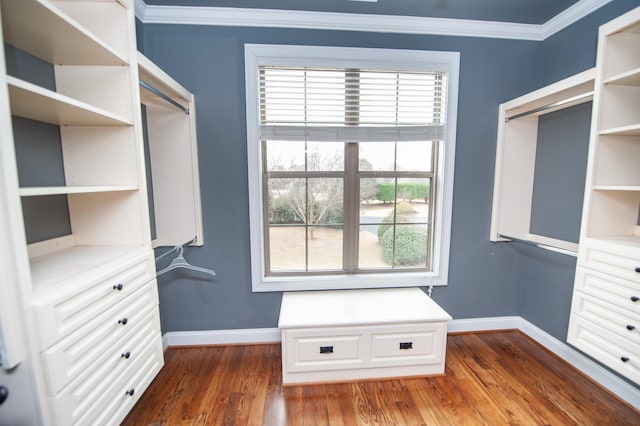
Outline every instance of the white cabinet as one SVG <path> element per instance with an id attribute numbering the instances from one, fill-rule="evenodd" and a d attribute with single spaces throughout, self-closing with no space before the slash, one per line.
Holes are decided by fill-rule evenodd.
<path id="1" fill-rule="evenodd" d="M 11 313 L 16 325 L 24 325 L 24 339 L 3 339 L 9 351 L 3 355 L 3 368 L 28 359 L 41 424 L 119 424 L 163 364 L 154 259 L 151 244 L 140 105 L 133 0 L 72 1 L 38 0 L 1 0 L 3 42 L 49 64 L 53 71 L 55 87 L 45 87 L 16 75 L 8 75 L 3 65 L 0 75 L 1 166 L 0 173 L 2 231 L 8 229 L 8 247 L 2 246 L 3 259 L 12 259 L 3 275 L 3 289 L 0 302 L 3 337 L 7 325 L 4 312 Z M 11 132 L 12 116 L 58 127 L 64 183 L 20 184 L 18 171 L 30 171 L 38 166 L 15 154 L 18 141 Z M 24 220 L 25 200 L 40 200 L 51 196 L 64 198 L 71 233 L 27 243 L 26 235 L 41 223 Z"/>
<path id="2" fill-rule="evenodd" d="M 640 7 L 602 26 L 599 32 L 594 101 L 594 107 L 579 253 L 568 336 L 570 343 L 636 383 L 640 383 L 640 236 L 638 223 L 640 206 Z"/>
<path id="3" fill-rule="evenodd" d="M 447 321 L 452 318 L 419 288 L 389 289 L 284 293 L 282 302 L 279 323 L 282 334 L 282 368 L 284 384 L 316 382 L 325 382 L 374 378 L 439 375 L 444 374 L 446 343 Z"/>

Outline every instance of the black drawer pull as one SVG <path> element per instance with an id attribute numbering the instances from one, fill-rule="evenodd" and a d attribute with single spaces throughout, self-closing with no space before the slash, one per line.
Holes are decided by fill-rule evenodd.
<path id="1" fill-rule="evenodd" d="M 632 331 L 633 331 L 636 327 L 632 325 L 628 325 L 626 326 L 627 330 Z"/>
<path id="2" fill-rule="evenodd" d="M 135 392 L 135 390 L 136 389 L 132 388 L 126 391 L 126 395 L 133 396 Z"/>
<path id="3" fill-rule="evenodd" d="M 635 268 L 635 272 L 640 273 L 640 266 L 639 266 Z"/>
<path id="4" fill-rule="evenodd" d="M 122 283 L 118 283 L 118 284 L 113 286 L 113 289 L 116 290 L 120 291 L 123 290 L 123 286 L 124 287 Z"/>
<path id="5" fill-rule="evenodd" d="M 4 386 L 0 386 L 0 405 L 2 405 L 8 397 L 9 396 L 9 392 L 7 388 Z"/>
<path id="6" fill-rule="evenodd" d="M 329 354 L 333 353 L 333 346 L 320 346 L 320 354 Z"/>
<path id="7" fill-rule="evenodd" d="M 402 350 L 407 350 L 412 349 L 412 342 L 400 342 L 399 345 L 399 349 Z"/>
<path id="8" fill-rule="evenodd" d="M 631 359 L 627 358 L 629 357 L 623 356 L 619 359 L 621 359 L 621 361 L 626 363 L 627 362 Z"/>
<path id="9" fill-rule="evenodd" d="M 633 302 L 636 302 L 640 300 L 640 298 L 636 296 L 633 296 L 629 299 Z"/>
<path id="10" fill-rule="evenodd" d="M 123 318 L 119 320 L 118 321 L 119 324 L 126 325 L 128 323 L 128 319 L 126 318 L 127 317 Z"/>
<path id="11" fill-rule="evenodd" d="M 122 359 L 123 358 L 128 359 L 131 355 L 132 354 L 128 351 L 121 354 Z"/>

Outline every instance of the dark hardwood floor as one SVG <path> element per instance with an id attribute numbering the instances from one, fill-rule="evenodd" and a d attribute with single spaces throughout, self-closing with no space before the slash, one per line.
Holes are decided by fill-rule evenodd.
<path id="1" fill-rule="evenodd" d="M 283 387 L 281 381 L 280 344 L 171 348 L 165 353 L 166 365 L 126 419 L 125 425 L 399 425 L 640 425 L 640 412 L 619 400 L 558 358 L 518 331 L 493 333 L 448 335 L 445 377 L 401 379 Z"/>

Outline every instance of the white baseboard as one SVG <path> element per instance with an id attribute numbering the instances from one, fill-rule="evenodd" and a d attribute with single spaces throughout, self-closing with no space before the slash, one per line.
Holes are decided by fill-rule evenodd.
<path id="1" fill-rule="evenodd" d="M 268 343 L 281 342 L 281 336 L 279 328 L 262 328 L 260 329 L 243 329 L 221 330 L 190 331 L 182 332 L 168 332 L 163 335 L 163 345 L 165 349 L 171 346 L 198 346 L 228 344 Z"/>
<path id="2" fill-rule="evenodd" d="M 574 349 L 542 330 L 523 318 L 518 316 L 499 317 L 468 319 L 457 319 L 449 321 L 447 329 L 449 333 L 493 331 L 515 329 L 519 330 L 605 388 L 634 407 L 640 407 L 640 393 L 637 388 L 601 366 Z M 219 330 L 177 332 L 169 332 L 163 335 L 163 344 L 165 348 L 172 346 L 197 346 L 223 344 L 275 343 L 281 341 L 280 329 L 275 328 Z"/>

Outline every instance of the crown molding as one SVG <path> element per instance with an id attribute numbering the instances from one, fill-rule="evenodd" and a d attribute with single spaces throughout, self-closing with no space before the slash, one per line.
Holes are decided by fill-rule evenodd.
<path id="1" fill-rule="evenodd" d="M 529 24 L 458 19 L 383 15 L 263 9 L 217 7 L 167 6 L 148 5 L 142 0 L 135 0 L 135 15 L 145 24 L 171 24 L 190 25 L 309 29 L 355 31 L 407 34 L 477 37 L 541 41 L 558 32 L 611 1 L 612 0 L 581 0 L 544 24 Z"/>
<path id="2" fill-rule="evenodd" d="M 542 25 L 542 40 L 546 39 L 551 36 L 557 33 L 603 6 L 612 1 L 613 0 L 579 0 L 579 1 Z"/>

